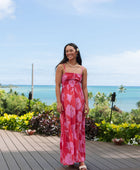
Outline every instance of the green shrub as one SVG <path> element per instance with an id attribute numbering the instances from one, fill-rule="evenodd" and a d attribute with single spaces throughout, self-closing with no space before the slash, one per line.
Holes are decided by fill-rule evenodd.
<path id="1" fill-rule="evenodd" d="M 88 116 L 94 119 L 96 123 L 101 123 L 104 119 L 106 122 L 110 122 L 110 120 L 111 108 L 109 106 L 103 105 L 105 106 L 97 105 L 92 109 L 90 109 L 89 114 Z M 112 111 L 112 117 L 111 122 L 115 123 L 113 124 L 129 123 L 139 123 L 139 121 L 140 119 L 138 119 L 138 115 L 139 117 L 140 118 L 140 113 L 138 112 L 139 114 L 135 115 L 137 114 L 135 114 L 132 119 L 132 115 L 134 115 L 127 112 L 123 112 L 121 113 L 116 111 Z"/>
<path id="2" fill-rule="evenodd" d="M 22 115 L 26 113 L 27 109 L 27 98 L 23 96 L 19 96 L 15 94 L 13 95 L 8 95 L 8 97 L 6 99 L 7 107 L 6 105 L 5 111 L 6 113 L 11 114 Z"/>
<path id="3" fill-rule="evenodd" d="M 53 105 L 48 105 L 44 103 L 41 102 L 40 99 L 36 99 L 30 100 L 22 94 L 23 95 L 18 95 L 18 93 L 14 92 L 11 89 L 9 93 L 7 93 L 3 90 L 0 90 L 0 115 L 3 116 L 4 114 L 5 113 L 10 114 L 14 114 L 20 116 L 25 114 L 29 112 L 34 112 L 35 115 L 39 115 L 37 114 L 48 111 L 53 110 L 53 114 L 55 114 L 58 118 L 60 114 L 57 112 L 56 107 L 56 103 L 51 104 Z"/>
<path id="4" fill-rule="evenodd" d="M 119 113 L 121 112 L 112 111 L 112 119 L 111 119 L 114 125 L 115 124 L 129 123 L 131 124 L 132 123 L 131 116 L 129 112 L 125 112 Z M 133 123 L 135 123 L 134 121 Z"/>
<path id="5" fill-rule="evenodd" d="M 99 128 L 99 132 L 97 136 L 98 136 L 101 141 L 111 142 L 113 138 L 122 138 L 124 139 L 126 143 L 132 138 L 134 138 L 136 134 L 138 134 L 140 131 L 140 124 L 133 124 L 123 123 L 118 125 L 107 123 L 104 121 L 102 121 L 101 124 L 95 123 Z"/>
<path id="6" fill-rule="evenodd" d="M 40 113 L 44 111 L 45 111 L 45 110 L 47 106 L 44 102 L 43 104 L 39 99 L 32 99 L 34 100 L 30 100 L 30 109 L 31 111 L 36 113 Z M 29 105 L 29 99 L 28 101 L 28 107 Z"/>
<path id="7" fill-rule="evenodd" d="M 132 122 L 135 123 L 140 124 L 140 108 L 136 109 L 132 109 L 130 114 Z"/>
<path id="8" fill-rule="evenodd" d="M 8 93 L 7 93 L 4 91 L 0 91 L 0 109 L 1 107 L 0 112 L 2 116 L 4 113 L 11 114 L 21 115 L 27 113 L 28 108 L 27 104 L 28 98 L 24 96 L 21 96 L 14 92 L 14 94 L 12 91 Z"/>
<path id="9" fill-rule="evenodd" d="M 139 109 L 140 107 L 140 102 L 139 100 L 136 104 Z"/>
<path id="10" fill-rule="evenodd" d="M 89 115 L 89 117 L 94 119 L 96 123 L 99 123 L 104 120 L 107 121 L 105 122 L 109 121 L 110 115 L 110 108 L 107 106 L 96 105 L 95 108 L 91 109 L 90 109 L 88 117 Z"/>
<path id="11" fill-rule="evenodd" d="M 111 93 L 107 96 L 108 95 L 104 95 L 106 94 L 104 93 L 97 92 L 97 93 L 94 97 L 94 106 L 100 105 L 101 106 L 105 106 L 103 105 L 108 106 L 110 106 L 111 94 L 113 93 Z"/>
<path id="12" fill-rule="evenodd" d="M 137 141 L 139 145 L 140 143 L 140 135 L 135 135 L 136 143 Z M 140 134 L 140 133 L 139 132 L 139 134 Z"/>
<path id="13" fill-rule="evenodd" d="M 21 116 L 20 116 L 17 122 L 17 129 L 19 129 L 21 131 L 28 129 L 29 129 L 29 122 L 34 115 L 34 112 L 30 112 L 25 114 Z"/>
<path id="14" fill-rule="evenodd" d="M 3 117 L 2 115 L 0 118 L 0 128 L 3 129 L 8 130 L 23 131 L 26 129 L 29 129 L 29 120 L 33 117 L 34 113 L 30 113 L 30 112 L 26 114 L 21 116 L 13 115 L 9 115 L 5 113 Z"/>
<path id="15" fill-rule="evenodd" d="M 48 109 L 44 111 L 47 111 L 52 110 L 52 113 L 55 115 L 57 115 L 55 116 L 59 118 L 60 117 L 60 113 L 58 112 L 57 111 L 57 103 L 56 102 L 54 103 L 46 108 Z"/>

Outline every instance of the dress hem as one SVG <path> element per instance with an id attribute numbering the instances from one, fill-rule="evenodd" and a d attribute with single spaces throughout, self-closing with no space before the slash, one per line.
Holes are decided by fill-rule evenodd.
<path id="1" fill-rule="evenodd" d="M 66 165 L 72 165 L 76 163 L 83 162 L 85 161 L 85 157 L 84 160 L 74 161 L 74 162 L 70 164 L 66 164 L 60 161 L 61 164 Z"/>

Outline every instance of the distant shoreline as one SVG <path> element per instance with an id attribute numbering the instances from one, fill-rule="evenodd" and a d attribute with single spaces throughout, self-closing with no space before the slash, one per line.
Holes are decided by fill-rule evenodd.
<path id="1" fill-rule="evenodd" d="M 26 86 L 31 86 L 33 85 L 28 84 L 24 85 L 18 85 L 20 84 L 16 85 L 4 85 L 0 86 L 0 88 L 8 88 L 13 87 L 11 88 L 15 87 Z M 89 87 L 120 87 L 120 85 L 86 85 Z M 46 85 L 48 84 L 44 85 L 40 85 L 36 84 L 34 86 L 56 86 L 54 85 Z M 140 84 L 139 86 L 135 86 L 123 85 L 125 87 L 140 87 Z"/>
<path id="2" fill-rule="evenodd" d="M 12 85 L 0 85 L 0 88 L 18 88 L 18 86 Z"/>
<path id="3" fill-rule="evenodd" d="M 98 93 L 97 92 L 103 93 L 107 95 L 108 95 L 113 92 L 116 92 L 116 100 L 115 105 L 121 109 L 121 110 L 129 112 L 131 111 L 131 109 L 137 109 L 136 104 L 139 100 L 140 102 L 140 86 L 130 86 L 132 87 L 124 86 L 126 88 L 126 92 L 124 93 L 119 93 L 119 86 L 93 86 L 89 85 L 91 86 L 87 86 L 88 90 L 88 92 L 92 92 L 94 96 Z M 46 102 L 49 106 L 50 105 L 55 102 L 56 102 L 55 87 L 55 85 L 34 85 L 34 89 L 33 94 L 34 98 L 37 99 L 39 98 L 42 102 Z M 18 88 L 11 88 L 13 91 L 13 92 L 15 91 L 19 94 L 20 94 L 24 93 L 27 98 L 29 96 L 29 92 L 32 90 L 32 86 L 30 85 L 17 85 L 13 84 Z M 90 108 L 93 108 L 93 100 L 89 100 L 89 104 Z M 1 90 L 6 90 L 4 91 L 9 92 L 10 90 L 10 88 L 5 88 L 1 88 Z"/>

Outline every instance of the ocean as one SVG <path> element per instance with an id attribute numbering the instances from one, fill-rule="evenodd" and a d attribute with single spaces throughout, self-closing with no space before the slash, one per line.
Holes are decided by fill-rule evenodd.
<path id="1" fill-rule="evenodd" d="M 131 112 L 131 109 L 135 109 L 137 108 L 136 104 L 139 100 L 140 102 L 140 86 L 125 86 L 126 90 L 126 92 L 124 93 L 119 93 L 119 86 L 88 86 L 88 92 L 92 92 L 94 96 L 95 96 L 97 92 L 105 93 L 107 95 L 111 93 L 116 92 L 116 101 L 114 102 L 114 106 L 115 105 L 121 109 L 123 111 Z M 34 85 L 34 92 L 33 97 L 37 99 L 38 98 L 43 102 L 44 102 L 48 105 L 52 104 L 52 103 L 56 102 L 55 89 L 55 85 Z M 13 88 L 13 91 L 17 91 L 19 94 L 24 93 L 27 98 L 31 90 L 31 86 L 29 85 L 16 85 L 18 86 L 17 88 Z M 92 108 L 93 108 L 93 104 L 94 102 L 92 98 L 90 101 L 89 99 L 89 107 Z M 5 88 L 3 89 L 7 92 L 11 89 L 7 88 Z"/>

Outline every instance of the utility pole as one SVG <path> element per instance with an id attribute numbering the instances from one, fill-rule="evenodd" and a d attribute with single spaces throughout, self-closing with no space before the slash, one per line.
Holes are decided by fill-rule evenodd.
<path id="1" fill-rule="evenodd" d="M 33 77 L 34 69 L 34 65 L 32 63 L 32 87 L 30 92 L 29 93 L 28 100 L 29 98 L 29 106 L 28 104 L 29 108 L 29 111 L 31 111 L 31 106 L 30 105 L 31 101 L 33 98 Z"/>
<path id="2" fill-rule="evenodd" d="M 32 64 L 32 100 L 33 98 L 33 80 L 34 76 L 33 78 L 34 74 L 34 64 Z"/>

